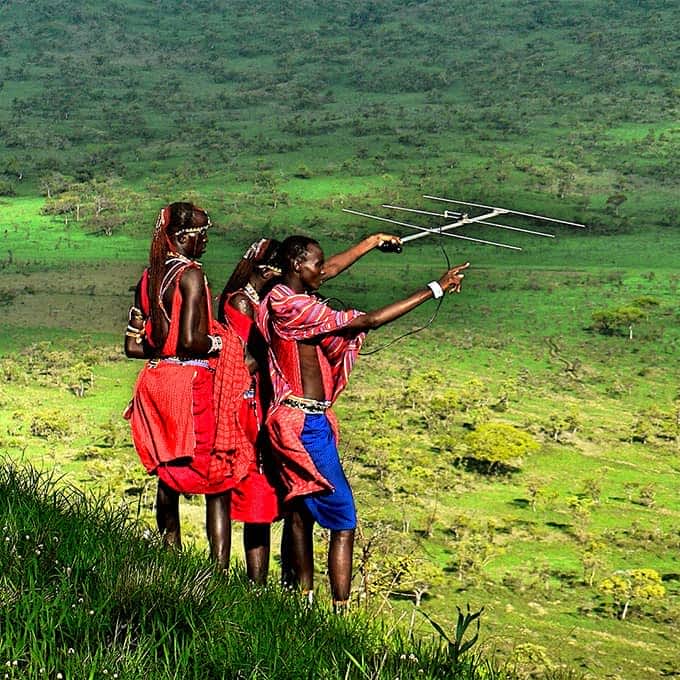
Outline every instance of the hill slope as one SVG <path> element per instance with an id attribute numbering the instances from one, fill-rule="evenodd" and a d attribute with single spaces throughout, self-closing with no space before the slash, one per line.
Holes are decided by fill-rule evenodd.
<path id="1" fill-rule="evenodd" d="M 680 20 L 672 2 L 513 2 L 338 2 L 262 3 L 85 2 L 24 3 L 10 0 L 0 7 L 0 131 L 4 142 L 0 157 L 5 193 L 44 184 L 54 171 L 83 181 L 110 174 L 137 181 L 154 176 L 180 185 L 211 177 L 225 183 L 254 182 L 265 157 L 275 185 L 292 174 L 391 174 L 412 188 L 415 181 L 432 189 L 463 190 L 469 198 L 541 193 L 543 202 L 567 200 L 572 209 L 603 208 L 608 198 L 613 223 L 623 215 L 644 216 L 651 221 L 674 225 L 678 212 L 670 190 L 678 180 L 678 36 Z"/>

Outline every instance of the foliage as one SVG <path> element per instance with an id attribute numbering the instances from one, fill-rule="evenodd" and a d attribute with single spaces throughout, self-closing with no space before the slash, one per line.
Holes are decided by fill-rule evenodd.
<path id="1" fill-rule="evenodd" d="M 0 179 L 0 196 L 5 196 L 10 197 L 16 195 L 16 190 L 14 184 L 6 180 Z"/>
<path id="2" fill-rule="evenodd" d="M 84 488 L 106 489 L 113 505 L 129 506 L 153 527 L 153 484 L 140 469 L 120 417 L 137 369 L 106 354 L 92 361 L 87 346 L 69 339 L 85 333 L 93 347 L 118 346 L 131 291 L 148 252 L 148 236 L 160 203 L 187 197 L 208 207 L 215 224 L 204 265 L 216 288 L 254 238 L 310 232 L 337 252 L 378 225 L 348 218 L 340 207 L 375 208 L 379 201 L 436 209 L 421 194 L 449 195 L 588 223 L 588 230 L 557 228 L 551 241 L 503 232 L 522 254 L 442 238 L 446 253 L 473 261 L 462 295 L 448 298 L 430 328 L 360 362 L 339 402 L 343 451 L 363 522 L 382 522 L 393 528 L 373 554 L 415 552 L 444 573 L 445 582 L 432 587 L 427 610 L 447 625 L 455 615 L 450 600 L 463 588 L 466 599 L 500 603 L 484 626 L 506 657 L 525 639 L 528 619 L 533 648 L 522 655 L 528 674 L 538 675 L 541 658 L 563 654 L 595 675 L 647 680 L 650 668 L 672 675 L 677 652 L 666 632 L 677 623 L 677 437 L 678 313 L 678 149 L 675 41 L 680 16 L 671 2 L 552 2 L 412 3 L 378 0 L 362 7 L 345 3 L 218 3 L 57 2 L 3 4 L 0 32 L 0 178 L 16 196 L 4 197 L 1 263 L 3 320 L 0 446 L 16 459 L 41 461 Z M 605 565 L 651 564 L 661 572 L 669 594 L 657 614 L 635 622 L 644 645 L 630 645 L 626 622 L 593 620 L 586 565 L 589 540 L 606 542 Z M 397 259 L 370 253 L 347 274 L 328 284 L 329 291 L 361 309 L 374 309 L 440 275 L 444 258 L 426 238 L 408 246 Z M 453 463 L 467 434 L 502 411 L 507 421 L 545 438 L 542 446 L 513 476 L 483 476 Z M 106 208 L 95 225 L 96 203 L 49 216 L 40 210 L 70 187 L 108 181 L 135 194 L 129 206 Z M 634 343 L 604 333 L 585 334 L 593 309 L 639 307 L 649 320 L 636 322 Z M 67 438 L 30 436 L 32 414 L 57 409 L 67 414 L 73 429 Z M 494 546 L 493 557 L 458 580 L 454 528 L 469 545 Z M 202 503 L 182 500 L 185 537 L 204 545 Z M 394 325 L 368 335 L 368 347 L 427 321 L 428 304 Z M 593 501 L 594 486 L 598 482 L 600 500 L 580 516 L 567 500 Z M 23 351 L 43 339 L 52 343 L 33 365 Z M 371 655 L 356 652 L 366 678 L 379 666 Z M 387 609 L 413 611 L 410 601 L 374 599 Z M 422 653 L 406 646 L 407 668 L 421 670 Z M 500 232 L 469 226 L 461 234 L 499 239 Z M 417 373 L 430 374 L 404 399 L 405 386 Z M 556 354 L 545 357 L 545 337 L 560 339 Z M 177 35 L 197 49 L 174 50 Z M 606 626 L 607 646 L 591 629 Z M 558 416 L 576 412 L 575 428 Z M 499 519 L 491 543 L 486 524 Z"/>
<path id="3" fill-rule="evenodd" d="M 469 604 L 466 607 L 466 612 L 464 615 L 459 606 L 456 607 L 458 614 L 454 635 L 449 637 L 443 627 L 423 611 L 423 614 L 447 644 L 448 654 L 453 662 L 455 668 L 459 667 L 461 663 L 465 658 L 465 654 L 475 645 L 479 637 L 480 618 L 484 608 L 472 613 Z M 476 630 L 470 639 L 465 640 L 465 636 L 470 625 L 476 622 Z"/>
<path id="4" fill-rule="evenodd" d="M 473 583 L 479 579 L 485 566 L 493 559 L 503 553 L 503 548 L 495 544 L 493 532 L 486 532 L 473 533 L 457 538 L 453 545 L 453 557 L 447 569 L 456 573 L 460 582 Z"/>
<path id="5" fill-rule="evenodd" d="M 644 667 L 661 666 L 669 648 L 662 631 L 679 616 L 673 605 L 677 584 L 672 578 L 678 535 L 674 526 L 676 441 L 654 436 L 645 447 L 629 438 L 629 422 L 653 406 L 667 415 L 676 411 L 677 325 L 673 314 L 657 316 L 662 334 L 640 339 L 639 347 L 604 336 L 590 337 L 581 332 L 594 298 L 629 299 L 651 289 L 667 310 L 676 293 L 675 272 L 659 268 L 653 281 L 646 276 L 647 262 L 636 268 L 599 269 L 589 266 L 581 273 L 515 270 L 511 276 L 501 263 L 469 275 L 469 292 L 447 299 L 453 319 L 440 313 L 439 325 L 378 354 L 361 358 L 337 407 L 341 425 L 341 449 L 355 491 L 362 525 L 390 527 L 374 545 L 372 561 L 380 575 L 384 555 L 408 554 L 428 562 L 442 580 L 433 581 L 421 604 L 444 625 L 456 624 L 452 600 L 458 596 L 480 603 L 502 601 L 485 627 L 504 658 L 509 657 L 529 616 L 536 641 L 552 656 L 576 657 L 558 643 L 568 631 L 596 662 L 598 673 L 614 672 L 618 658 L 628 658 L 627 678 L 645 678 Z M 12 366 L 15 378 L 1 384 L 0 444 L 14 458 L 44 461 L 83 488 L 104 489 L 113 503 L 141 516 L 153 532 L 154 480 L 146 478 L 132 450 L 126 424 L 120 418 L 140 364 L 120 360 L 119 337 L 139 263 L 95 261 L 97 295 L 70 296 L 78 309 L 91 300 L 108 308 L 96 317 L 113 328 L 112 334 L 93 338 L 88 329 L 93 314 L 79 327 L 86 336 L 76 342 L 62 330 L 19 327 L 18 309 L 27 308 L 39 322 L 42 318 L 36 293 L 23 293 L 24 285 L 37 292 L 46 279 L 70 289 L 77 277 L 63 276 L 56 262 L 47 273 L 12 273 L 4 278 L 17 298 L 6 307 L 3 366 Z M 612 565 L 648 562 L 662 573 L 669 595 L 653 616 L 637 622 L 655 646 L 632 654 L 624 649 L 625 622 L 611 621 L 613 637 L 608 654 L 596 655 L 592 641 L 574 631 L 574 619 L 593 612 L 587 552 L 590 539 L 607 543 L 593 583 Z M 503 418 L 534 433 L 555 414 L 577 412 L 578 428 L 544 442 L 513 476 L 480 476 L 466 466 L 454 466 L 455 447 L 465 441 L 475 408 L 495 414 L 495 404 L 504 404 Z M 333 284 L 332 292 L 366 310 L 377 306 L 401 289 L 428 278 L 421 273 L 439 266 L 426 248 L 412 256 L 404 249 L 405 272 L 385 256 L 371 254 Z M 67 439 L 30 437 L 30 417 L 34 412 L 54 408 L 67 413 L 74 429 Z M 542 337 L 558 337 L 562 355 L 580 357 L 579 381 L 565 380 L 546 359 Z M 205 546 L 202 499 L 182 500 L 183 533 L 189 543 Z M 548 255 L 582 261 L 597 240 L 562 242 L 539 254 L 525 253 L 528 263 Z M 403 591 L 385 599 L 379 591 L 369 605 L 392 617 L 411 612 L 416 593 Z M 82 361 L 94 377 L 83 398 L 77 400 L 67 388 L 66 368 Z M 211 241 L 219 258 L 206 270 L 213 276 L 227 270 L 243 249 L 221 251 L 225 244 L 218 237 Z M 583 521 L 566 504 L 570 495 L 588 502 L 596 490 L 588 480 L 598 482 L 600 503 L 587 506 Z M 368 342 L 381 343 L 412 323 L 409 319 L 399 327 L 370 334 Z M 459 409 L 435 402 L 446 391 L 451 401 L 459 389 L 464 398 Z M 642 505 L 642 489 L 653 483 L 654 505 Z M 608 388 L 625 375 L 625 390 L 613 397 Z M 325 563 L 327 543 L 319 540 L 319 567 Z M 357 600 L 362 584 L 359 573 L 353 584 L 353 600 Z M 357 573 L 361 563 L 362 542 L 355 549 Z M 447 435 L 452 447 L 443 451 L 438 444 Z M 402 399 L 405 383 L 413 387 L 408 401 Z M 537 484 L 535 504 L 526 489 Z M 486 289 L 482 281 L 511 287 Z M 560 295 L 545 292 L 552 285 Z M 126 265 L 132 275 L 121 276 Z"/>
<path id="6" fill-rule="evenodd" d="M 662 584 L 660 575 L 656 570 L 648 568 L 640 569 L 619 570 L 600 582 L 599 589 L 603 594 L 611 598 L 617 610 L 617 615 L 621 620 L 625 619 L 631 602 L 654 601 L 663 598 L 665 594 L 665 588 Z"/>
<path id="7" fill-rule="evenodd" d="M 474 666 L 464 667 L 470 642 L 456 648 L 456 657 L 441 652 L 439 645 L 395 637 L 362 613 L 338 618 L 322 607 L 308 607 L 299 599 L 274 587 L 253 589 L 238 571 L 228 581 L 196 554 L 181 555 L 161 549 L 159 542 L 149 540 L 124 512 L 109 508 L 103 500 L 88 496 L 73 488 L 56 489 L 54 478 L 5 463 L 0 468 L 1 581 L 0 600 L 0 658 L 4 659 L 8 677 L 83 677 L 172 678 L 265 677 L 269 678 L 334 677 L 359 678 L 367 676 L 357 670 L 346 650 L 363 660 L 362 668 L 372 678 L 477 678 Z M 418 652 L 418 664 L 409 661 Z"/>
<path id="8" fill-rule="evenodd" d="M 30 425 L 30 431 L 33 436 L 49 439 L 54 438 L 61 438 L 68 435 L 70 431 L 70 424 L 67 417 L 63 412 L 55 411 L 47 411 L 45 412 L 35 412 L 32 417 Z"/>
<path id="9" fill-rule="evenodd" d="M 564 443 L 567 439 L 567 435 L 574 435 L 578 430 L 581 425 L 582 419 L 575 407 L 568 411 L 561 411 L 558 413 L 551 413 L 547 422 L 541 425 L 541 431 L 558 443 Z"/>
<path id="10" fill-rule="evenodd" d="M 646 316 L 641 308 L 633 306 L 622 306 L 613 309 L 601 310 L 597 310 L 592 313 L 593 329 L 605 335 L 628 335 L 630 326 Z"/>
<path id="11" fill-rule="evenodd" d="M 595 503 L 592 497 L 572 496 L 567 499 L 567 505 L 572 515 L 574 526 L 574 533 L 578 541 L 583 544 L 587 542 L 589 538 L 588 530 L 591 519 L 592 509 Z"/>
<path id="12" fill-rule="evenodd" d="M 119 179 L 109 178 L 102 180 L 92 179 L 85 182 L 68 183 L 63 176 L 56 174 L 42 181 L 48 196 L 41 212 L 47 215 L 62 216 L 67 227 L 69 221 L 82 222 L 95 235 L 110 236 L 127 221 L 131 219 L 130 213 L 141 201 L 141 196 L 121 185 Z"/>
<path id="13" fill-rule="evenodd" d="M 58 387 L 68 390 L 77 396 L 83 396 L 94 383 L 93 366 L 115 353 L 111 348 L 93 347 L 87 343 L 74 343 L 64 348 L 55 348 L 52 342 L 39 342 L 28 346 L 12 356 L 0 357 L 0 373 L 6 382 L 26 385 L 35 384 L 47 387 Z"/>
<path id="14" fill-rule="evenodd" d="M 605 558 L 607 545 L 605 541 L 594 539 L 590 539 L 584 548 L 581 554 L 581 561 L 583 566 L 584 580 L 591 588 L 597 573 L 605 564 Z"/>
<path id="15" fill-rule="evenodd" d="M 662 440 L 677 441 L 680 436 L 680 411 L 666 411 L 655 406 L 637 413 L 631 426 L 630 435 L 630 440 L 643 443 Z"/>
<path id="16" fill-rule="evenodd" d="M 650 295 L 642 295 L 632 300 L 632 306 L 637 307 L 642 309 L 649 308 L 657 307 L 661 304 L 658 298 L 654 297 Z"/>
<path id="17" fill-rule="evenodd" d="M 379 564 L 373 566 L 374 576 L 370 582 L 373 593 L 389 597 L 398 594 L 413 598 L 416 607 L 420 606 L 423 598 L 434 586 L 440 585 L 443 579 L 442 570 L 427 560 L 424 556 L 414 552 L 398 554 L 391 554 L 383 555 Z"/>
<path id="18" fill-rule="evenodd" d="M 218 185 L 232 184 L 235 175 L 253 186 L 255 165 L 264 155 L 304 182 L 325 173 L 329 164 L 352 175 L 385 175 L 432 184 L 456 185 L 475 194 L 508 194 L 542 194 L 541 201 L 598 213 L 597 230 L 630 228 L 632 216 L 673 223 L 673 208 L 660 215 L 645 199 L 648 194 L 670 199 L 677 180 L 676 93 L 673 60 L 665 48 L 678 32 L 678 18 L 667 3 L 655 3 L 652 11 L 633 2 L 612 4 L 599 0 L 585 12 L 579 3 L 538 0 L 529 7 L 510 3 L 428 3 L 426 13 L 407 1 L 377 0 L 362 8 L 349 3 L 290 4 L 282 11 L 272 3 L 194 6 L 190 15 L 173 8 L 93 0 L 82 6 L 63 0 L 53 13 L 26 2 L 5 4 L 0 39 L 0 128 L 5 142 L 0 153 L 0 180 L 12 183 L 18 193 L 37 187 L 51 197 L 59 175 L 80 183 L 116 176 L 159 188 L 209 179 Z M 261 208 L 279 210 L 289 192 L 279 183 L 275 191 L 255 191 L 252 216 Z M 205 48 L 188 54 L 170 50 L 160 56 L 155 45 L 171 45 L 178 35 Z M 95 226 L 103 232 L 120 228 L 108 220 Z M 460 37 L 455 53 L 447 46 L 453 33 Z M 643 97 L 646 107 L 634 106 Z"/>
<path id="19" fill-rule="evenodd" d="M 492 422 L 485 423 L 466 435 L 465 440 L 465 457 L 474 460 L 487 462 L 491 471 L 502 465 L 510 463 L 517 463 L 528 454 L 539 449 L 539 445 L 530 434 L 508 423 Z"/>

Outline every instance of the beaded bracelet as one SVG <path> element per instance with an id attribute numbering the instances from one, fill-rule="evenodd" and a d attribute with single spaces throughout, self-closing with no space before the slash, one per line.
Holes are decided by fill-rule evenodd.
<path id="1" fill-rule="evenodd" d="M 217 353 L 221 351 L 223 345 L 222 338 L 217 335 L 207 335 L 211 342 L 210 348 L 208 350 L 208 354 Z"/>

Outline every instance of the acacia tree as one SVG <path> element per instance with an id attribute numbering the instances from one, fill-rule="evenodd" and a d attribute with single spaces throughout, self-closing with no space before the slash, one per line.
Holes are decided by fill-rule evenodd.
<path id="1" fill-rule="evenodd" d="M 66 183 L 63 176 L 55 174 L 43 180 L 43 188 L 48 198 L 42 210 L 44 214 L 62 216 L 67 224 L 69 220 L 84 221 L 93 234 L 111 236 L 125 221 L 125 215 L 137 204 L 141 203 L 140 195 L 122 186 L 117 178 L 93 179 L 86 182 L 74 182 Z"/>
<path id="2" fill-rule="evenodd" d="M 456 572 L 460 582 L 478 580 L 485 566 L 489 564 L 495 557 L 504 553 L 505 549 L 495 543 L 493 531 L 489 530 L 485 533 L 473 533 L 462 538 L 454 543 L 454 556 L 447 568 Z"/>
<path id="3" fill-rule="evenodd" d="M 609 577 L 600 582 L 599 589 L 603 594 L 612 598 L 614 605 L 618 612 L 618 618 L 624 621 L 632 601 L 649 601 L 662 599 L 665 594 L 665 588 L 662 583 L 660 575 L 656 570 L 648 568 L 639 569 L 621 570 L 615 572 Z"/>
<path id="4" fill-rule="evenodd" d="M 589 537 L 588 529 L 590 524 L 592 509 L 594 502 L 591 498 L 587 498 L 575 496 L 572 496 L 567 499 L 567 504 L 573 518 L 574 534 L 579 543 L 585 544 Z"/>
<path id="5" fill-rule="evenodd" d="M 601 569 L 605 564 L 606 543 L 591 538 L 581 554 L 581 561 L 584 573 L 584 581 L 592 588 L 597 571 Z"/>
<path id="6" fill-rule="evenodd" d="M 645 317 L 644 311 L 638 307 L 634 306 L 623 306 L 614 309 L 604 310 L 595 310 L 592 314 L 592 318 L 593 322 L 592 329 L 604 335 L 624 335 L 630 332 L 632 324 Z"/>
<path id="7" fill-rule="evenodd" d="M 358 568 L 360 579 L 360 596 L 367 601 L 376 596 L 383 598 L 385 604 L 391 597 L 412 598 L 416 607 L 420 606 L 423 598 L 432 588 L 443 581 L 445 577 L 441 568 L 431 562 L 421 554 L 417 542 L 405 536 L 387 524 L 380 522 L 373 526 L 370 535 L 362 527 L 358 533 L 358 546 L 361 550 Z"/>
<path id="8" fill-rule="evenodd" d="M 627 199 L 626 195 L 622 193 L 617 193 L 608 197 L 606 201 L 606 206 L 615 216 L 619 216 L 619 208 Z"/>
<path id="9" fill-rule="evenodd" d="M 530 434 L 507 423 L 489 422 L 481 425 L 476 429 L 468 434 L 465 439 L 465 457 L 479 461 L 487 462 L 489 466 L 489 472 L 493 472 L 503 465 L 519 462 L 527 454 L 538 449 L 539 445 Z"/>
<path id="10" fill-rule="evenodd" d="M 40 185 L 41 193 L 49 199 L 53 198 L 57 195 L 67 190 L 72 182 L 72 179 L 58 172 L 54 171 L 40 178 Z"/>

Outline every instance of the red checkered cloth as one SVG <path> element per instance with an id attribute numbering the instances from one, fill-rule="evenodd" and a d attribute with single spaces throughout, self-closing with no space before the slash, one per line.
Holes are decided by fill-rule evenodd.
<path id="1" fill-rule="evenodd" d="M 244 344 L 237 334 L 229 327 L 213 320 L 212 334 L 221 336 L 223 344 L 219 356 L 215 363 L 214 398 L 214 405 L 216 417 L 216 435 L 213 455 L 215 459 L 215 464 L 220 466 L 227 477 L 231 478 L 233 487 L 248 474 L 249 464 L 255 457 L 255 450 L 240 420 L 240 414 L 243 401 L 243 395 L 250 387 L 251 377 L 244 361 Z"/>
<path id="2" fill-rule="evenodd" d="M 259 306 L 257 324 L 269 346 L 269 365 L 274 395 L 273 403 L 266 420 L 273 450 L 278 460 L 282 480 L 286 488 L 285 500 L 316 492 L 332 490 L 332 485 L 319 471 L 300 440 L 306 413 L 282 403 L 290 395 L 303 396 L 299 359 L 298 342 L 318 337 L 316 347 L 325 393 L 329 401 L 334 402 L 346 385 L 365 336 L 364 332 L 350 332 L 345 329 L 351 321 L 362 313 L 356 310 L 334 311 L 312 295 L 296 293 L 285 284 L 277 284 Z M 338 440 L 337 420 L 330 409 L 326 413 Z"/>

